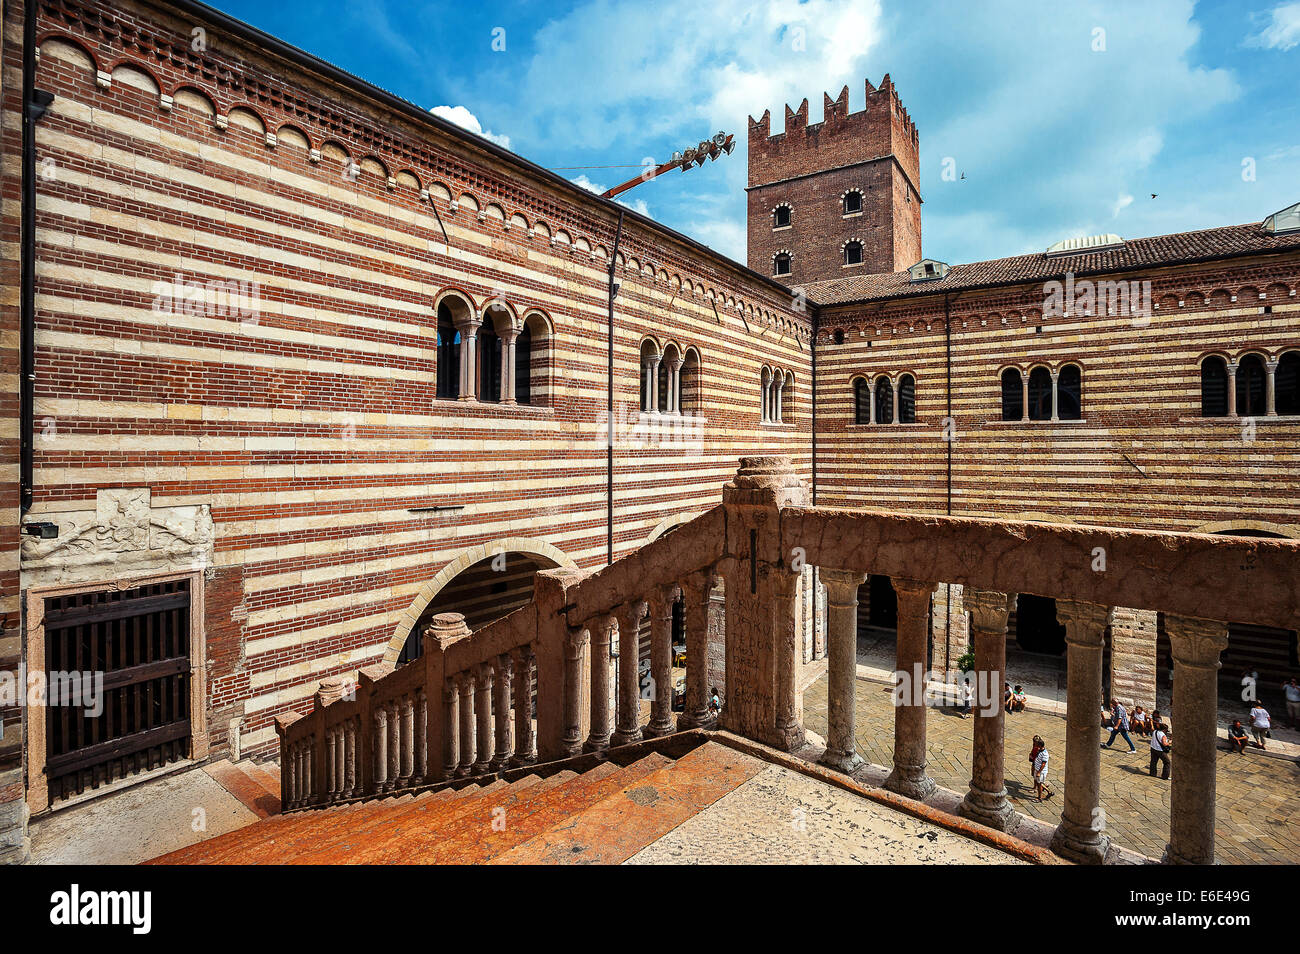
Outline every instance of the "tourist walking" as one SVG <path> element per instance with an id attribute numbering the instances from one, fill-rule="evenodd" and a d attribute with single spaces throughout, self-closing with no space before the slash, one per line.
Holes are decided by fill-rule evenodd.
<path id="1" fill-rule="evenodd" d="M 964 683 L 961 688 L 961 700 L 959 711 L 963 719 L 969 718 L 974 694 L 970 678 L 966 677 Z"/>
<path id="2" fill-rule="evenodd" d="M 1264 740 L 1270 736 L 1271 722 L 1269 714 L 1261 702 L 1256 701 L 1250 711 L 1251 728 L 1257 746 L 1262 750 L 1266 748 Z"/>
<path id="3" fill-rule="evenodd" d="M 1285 695 L 1288 723 L 1292 729 L 1300 728 L 1300 684 L 1294 676 L 1283 687 Z"/>
<path id="4" fill-rule="evenodd" d="M 1150 752 L 1149 775 L 1155 778 L 1157 765 L 1162 765 L 1161 779 L 1166 780 L 1170 779 L 1171 766 L 1169 753 L 1171 748 L 1171 742 L 1163 722 L 1156 720 L 1150 740 Z"/>
<path id="5" fill-rule="evenodd" d="M 1112 717 L 1110 737 L 1106 743 L 1102 743 L 1102 748 L 1110 748 L 1115 740 L 1116 735 L 1120 735 L 1130 745 L 1130 753 L 1135 753 L 1137 750 L 1129 734 L 1129 721 L 1127 712 L 1121 703 L 1113 699 L 1111 701 Z"/>

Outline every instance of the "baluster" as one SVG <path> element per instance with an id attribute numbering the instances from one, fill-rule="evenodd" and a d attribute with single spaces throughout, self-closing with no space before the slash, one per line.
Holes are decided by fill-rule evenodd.
<path id="1" fill-rule="evenodd" d="M 678 587 L 674 584 L 659 588 L 650 603 L 651 623 L 651 680 L 653 690 L 650 720 L 644 732 L 647 737 L 657 737 L 672 733 L 675 729 L 672 711 L 672 632 L 673 608 L 677 597 Z"/>
<path id="2" fill-rule="evenodd" d="M 414 701 L 411 695 L 405 695 L 399 702 L 397 706 L 401 717 L 401 729 L 400 738 L 401 742 L 400 759 L 400 782 L 402 787 L 409 787 L 414 773 Z"/>
<path id="3" fill-rule="evenodd" d="M 428 779 L 428 754 L 427 727 L 428 719 L 427 696 L 424 688 L 417 689 L 414 720 L 415 740 L 415 774 L 417 779 L 422 782 Z"/>
<path id="4" fill-rule="evenodd" d="M 617 700 L 617 729 L 612 740 L 613 745 L 623 745 L 638 741 L 642 738 L 640 723 L 639 656 L 639 621 L 646 615 L 647 605 L 645 601 L 636 601 L 628 606 L 619 619 L 619 654 Z"/>
<path id="5" fill-rule="evenodd" d="M 514 650 L 514 681 L 515 748 L 513 764 L 519 765 L 535 762 L 535 737 L 532 712 L 533 702 L 532 696 L 534 655 L 530 647 L 525 646 Z"/>
<path id="6" fill-rule="evenodd" d="M 564 642 L 565 658 L 564 683 L 564 732 L 560 750 L 567 756 L 577 755 L 584 749 L 581 732 L 582 670 L 582 654 L 590 638 L 589 629 L 585 627 L 569 628 Z"/>
<path id="7" fill-rule="evenodd" d="M 712 572 L 691 575 L 682 585 L 685 604 L 686 668 L 686 688 L 684 710 L 678 720 L 679 728 L 695 727 L 712 728 L 716 718 L 709 705 L 708 665 L 709 651 L 709 615 L 712 598 Z"/>
<path id="8" fill-rule="evenodd" d="M 288 780 L 288 806 L 297 807 L 300 796 L 300 780 L 298 760 L 298 743 L 290 743 L 283 756 L 282 777 Z"/>
<path id="9" fill-rule="evenodd" d="M 385 792 L 388 787 L 388 740 L 387 711 L 384 706 L 378 705 L 373 708 L 373 784 L 376 792 Z"/>
<path id="10" fill-rule="evenodd" d="M 359 728 L 359 717 L 354 717 L 345 724 L 345 761 L 344 792 L 345 796 L 351 798 L 356 794 L 358 769 L 357 763 L 356 738 Z"/>
<path id="11" fill-rule="evenodd" d="M 387 715 L 388 733 L 388 776 L 390 789 L 400 787 L 401 781 L 401 713 L 395 702 L 390 702 L 385 705 Z"/>
<path id="12" fill-rule="evenodd" d="M 610 741 L 609 693 L 610 648 L 613 632 L 616 625 L 615 617 L 610 615 L 597 622 L 595 633 L 591 640 L 590 666 L 591 674 L 591 696 L 590 701 L 591 729 L 583 751 L 601 752 L 607 749 Z"/>
<path id="13" fill-rule="evenodd" d="M 332 800 L 336 793 L 335 784 L 335 733 L 333 728 L 326 728 L 324 732 L 324 746 L 323 761 L 325 773 L 325 785 L 324 794 L 327 800 Z"/>
<path id="14" fill-rule="evenodd" d="M 460 758 L 456 772 L 457 775 L 463 777 L 471 774 L 475 758 L 476 741 L 475 736 L 474 681 L 472 674 L 467 671 L 456 675 L 456 684 L 459 697 L 460 747 Z"/>
<path id="15" fill-rule="evenodd" d="M 511 685 L 513 661 L 508 654 L 502 654 L 497 657 L 496 666 L 496 680 L 494 685 L 495 719 L 495 753 L 491 763 L 491 771 L 500 771 L 507 767 L 513 756 L 513 748 L 511 710 Z"/>
<path id="16" fill-rule="evenodd" d="M 444 777 L 450 779 L 456 776 L 460 758 L 460 731 L 459 694 L 454 677 L 444 681 L 442 692 L 442 703 L 444 707 L 444 718 L 443 759 Z"/>
<path id="17" fill-rule="evenodd" d="M 475 711 L 477 719 L 476 740 L 477 757 L 472 767 L 473 774 L 479 775 L 489 772 L 493 756 L 492 711 L 491 693 L 493 681 L 493 671 L 491 663 L 483 663 L 478 666 L 476 676 L 477 684 L 476 688 Z"/>
<path id="18" fill-rule="evenodd" d="M 315 736 L 311 735 L 306 739 L 304 747 L 304 777 L 306 781 L 306 801 L 310 803 L 316 800 L 317 795 L 314 772 L 315 764 Z"/>

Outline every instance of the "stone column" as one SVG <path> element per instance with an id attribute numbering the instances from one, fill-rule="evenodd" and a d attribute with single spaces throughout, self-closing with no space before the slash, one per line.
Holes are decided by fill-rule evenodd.
<path id="1" fill-rule="evenodd" d="M 785 382 L 784 375 L 774 380 L 775 400 L 774 417 L 776 422 L 780 423 L 783 422 L 783 394 Z"/>
<path id="2" fill-rule="evenodd" d="M 582 660 L 584 651 L 589 641 L 589 630 L 584 627 L 576 627 L 568 630 L 564 643 L 565 658 L 564 665 L 564 732 L 561 743 L 561 750 L 566 757 L 580 754 L 583 748 L 582 729 Z"/>
<path id="3" fill-rule="evenodd" d="M 936 587 L 935 583 L 896 578 L 892 582 L 897 595 L 898 615 L 896 662 L 896 682 L 893 768 L 883 787 L 920 801 L 934 793 L 937 784 L 926 774 L 927 756 L 927 711 L 925 678 L 928 644 L 931 597 Z"/>
<path id="4" fill-rule="evenodd" d="M 684 708 L 678 720 L 679 728 L 701 727 L 710 728 L 716 720 L 709 707 L 709 654 L 708 637 L 712 582 L 711 573 L 691 575 L 682 585 L 685 608 L 686 652 L 686 686 Z"/>
<path id="5" fill-rule="evenodd" d="M 961 805 L 960 812 L 966 817 L 996 829 L 1008 831 L 1017 815 L 1007 799 L 1004 775 L 1005 738 L 1002 699 L 1005 665 L 1005 641 L 1009 612 L 1015 607 L 1015 596 L 993 591 L 967 590 L 964 595 L 965 606 L 972 614 L 977 713 L 974 720 L 973 771 L 970 788 Z"/>
<path id="6" fill-rule="evenodd" d="M 475 378 L 477 371 L 476 333 L 481 324 L 481 320 L 470 316 L 456 321 L 455 325 L 461 336 L 459 400 L 472 400 L 476 398 Z"/>
<path id="7" fill-rule="evenodd" d="M 490 770 L 494 752 L 492 728 L 492 689 L 494 676 L 492 663 L 483 663 L 477 669 L 475 676 L 475 711 L 477 724 L 475 733 L 477 757 L 472 767 L 473 774 L 484 774 Z"/>
<path id="8" fill-rule="evenodd" d="M 460 759 L 455 775 L 462 777 L 470 775 L 475 761 L 476 738 L 475 740 L 474 679 L 469 672 L 461 672 L 456 677 L 456 685 L 459 696 L 460 747 Z"/>
<path id="9" fill-rule="evenodd" d="M 490 766 L 493 771 L 501 771 L 509 765 L 513 756 L 513 748 L 511 706 L 512 660 L 509 654 L 502 654 L 497 657 L 496 666 L 496 679 L 494 685 L 495 729 L 495 753 Z"/>
<path id="10" fill-rule="evenodd" d="M 531 648 L 526 646 L 513 650 L 515 738 L 513 765 L 529 764 L 536 761 L 535 750 L 535 737 L 532 714 L 532 694 L 534 657 Z"/>
<path id="11" fill-rule="evenodd" d="M 680 414 L 680 372 L 683 362 L 681 358 L 674 358 L 668 362 L 669 373 L 668 378 L 668 388 L 669 388 L 667 413 L 675 415 Z"/>
<path id="12" fill-rule="evenodd" d="M 356 745 L 357 721 L 353 719 L 347 722 L 345 728 L 345 758 L 344 795 L 349 798 L 356 794 L 358 770 Z"/>
<path id="13" fill-rule="evenodd" d="M 1226 365 L 1228 376 L 1228 390 L 1227 394 L 1228 402 L 1228 417 L 1236 417 L 1238 413 L 1237 408 L 1237 397 L 1236 378 L 1238 367 L 1238 362 L 1234 361 L 1229 361 Z"/>
<path id="14" fill-rule="evenodd" d="M 1059 421 L 1058 410 L 1058 396 L 1059 370 L 1050 370 L 1051 384 L 1052 382 L 1051 398 L 1052 402 L 1051 409 L 1051 421 Z"/>
<path id="15" fill-rule="evenodd" d="M 387 711 L 385 706 L 375 706 L 373 713 L 373 766 L 374 784 L 377 791 L 384 792 L 389 786 L 388 768 L 389 764 L 388 751 L 388 742 L 389 736 Z"/>
<path id="16" fill-rule="evenodd" d="M 512 327 L 499 335 L 501 344 L 500 367 L 501 382 L 500 395 L 500 403 L 512 405 L 516 404 L 515 383 L 515 347 L 518 334 L 518 330 Z"/>
<path id="17" fill-rule="evenodd" d="M 415 770 L 415 727 L 414 700 L 413 696 L 406 696 L 397 704 L 396 711 L 400 718 L 400 740 L 399 781 L 402 787 L 410 786 Z"/>
<path id="18" fill-rule="evenodd" d="M 901 375 L 891 379 L 892 397 L 892 424 L 897 426 L 900 422 L 900 389 Z"/>
<path id="19" fill-rule="evenodd" d="M 850 774 L 864 762 L 856 752 L 856 670 L 858 587 L 866 580 L 866 574 L 859 571 L 823 568 L 821 575 L 828 592 L 828 673 L 827 678 L 828 724 L 827 746 L 820 763 L 837 770 Z"/>
<path id="20" fill-rule="evenodd" d="M 876 418 L 876 403 L 875 396 L 876 384 L 874 379 L 868 382 L 869 404 L 869 424 L 873 425 L 877 423 Z"/>
<path id="21" fill-rule="evenodd" d="M 584 746 L 584 752 L 602 752 L 608 748 L 610 743 L 609 693 L 610 646 L 616 620 L 612 615 L 596 623 L 591 641 L 590 665 L 591 679 L 590 719 L 591 723 L 590 733 Z"/>
<path id="22" fill-rule="evenodd" d="M 1279 363 L 1279 359 L 1274 358 L 1265 361 L 1266 375 L 1266 415 L 1272 417 L 1277 416 L 1275 397 L 1275 376 Z"/>
<path id="23" fill-rule="evenodd" d="M 656 737 L 670 734 L 675 730 L 672 709 L 672 615 L 677 589 L 676 585 L 660 587 L 649 602 L 651 625 L 651 672 L 653 692 L 650 721 L 643 733 L 648 737 Z"/>
<path id="24" fill-rule="evenodd" d="M 429 778 L 428 749 L 427 731 L 428 727 L 428 709 L 427 696 L 424 688 L 416 689 L 414 708 L 414 771 L 417 781 L 422 782 Z"/>
<path id="25" fill-rule="evenodd" d="M 1067 653 L 1067 726 L 1061 820 L 1051 842 L 1052 851 L 1076 862 L 1098 864 L 1103 863 L 1109 844 L 1105 831 L 1105 817 L 1100 807 L 1100 712 L 1102 708 L 1102 656 L 1105 632 L 1110 616 L 1109 608 L 1096 604 L 1058 598 L 1056 602 L 1057 619 L 1066 629 Z"/>
<path id="26" fill-rule="evenodd" d="M 460 762 L 460 737 L 459 692 L 454 678 L 447 681 L 443 691 L 444 721 L 443 758 L 444 778 L 451 778 L 455 776 Z"/>
<path id="27" fill-rule="evenodd" d="M 649 413 L 658 413 L 658 368 L 661 360 L 661 356 L 656 355 L 647 363 L 649 378 L 647 392 Z"/>
<path id="28" fill-rule="evenodd" d="M 774 571 L 771 587 L 773 598 L 773 641 L 775 649 L 774 671 L 775 675 L 774 736 L 784 751 L 791 751 L 803 744 L 805 737 L 801 720 L 802 712 L 802 693 L 797 681 L 799 635 L 798 630 L 798 592 L 799 574 L 786 566 Z"/>
<path id="29" fill-rule="evenodd" d="M 1166 614 L 1165 622 L 1174 662 L 1173 707 L 1170 735 L 1175 744 L 1172 756 L 1170 841 L 1163 860 L 1170 863 L 1207 865 L 1214 863 L 1215 825 L 1218 671 L 1220 667 L 1220 654 L 1228 642 L 1225 623 Z"/>
<path id="30" fill-rule="evenodd" d="M 1028 421 L 1030 416 L 1029 413 L 1029 377 L 1028 373 L 1022 373 L 1022 421 Z"/>
<path id="31" fill-rule="evenodd" d="M 619 652 L 616 729 L 612 741 L 613 745 L 624 745 L 641 740 L 640 715 L 639 658 L 639 622 L 646 615 L 647 605 L 645 601 L 637 601 L 627 607 L 619 620 Z"/>

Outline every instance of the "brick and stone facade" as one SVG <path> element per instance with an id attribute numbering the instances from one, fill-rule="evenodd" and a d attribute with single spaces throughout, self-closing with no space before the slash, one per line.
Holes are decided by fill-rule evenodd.
<path id="1" fill-rule="evenodd" d="M 1242 419 L 1200 417 L 1198 361 L 1207 354 L 1280 356 L 1297 345 L 1300 240 L 1219 229 L 1201 239 L 1217 255 L 1087 261 L 1091 273 L 1151 279 L 1158 307 L 1143 325 L 1096 313 L 1043 317 L 1043 285 L 1067 266 L 988 268 L 913 287 L 905 270 L 921 259 L 917 132 L 888 78 L 850 115 L 846 91 L 809 127 L 806 103 L 771 137 L 766 116 L 750 125 L 749 269 L 250 29 L 179 2 L 54 0 L 41 6 L 35 84 L 55 97 L 37 128 L 34 487 L 31 510 L 19 512 L 18 381 L 4 378 L 0 528 L 0 667 L 13 672 L 40 645 L 38 600 L 58 587 L 112 588 L 138 576 L 194 576 L 202 592 L 197 679 L 209 754 L 263 757 L 276 748 L 276 717 L 308 711 L 320 683 L 396 662 L 413 630 L 462 591 L 476 613 L 492 558 L 510 556 L 498 609 L 521 605 L 519 568 L 593 569 L 629 553 L 716 505 L 741 456 L 782 455 L 819 505 L 1184 530 L 1252 529 L 1296 536 L 1299 417 L 1261 416 L 1245 441 Z M 1003 368 L 1082 368 L 1082 420 L 1001 421 L 999 380 Z M 23 3 L 4 5 L 2 221 L 17 235 L 20 210 Z M 0 710 L 0 849 L 22 849 L 24 723 L 40 713 Z M 711 634 L 699 663 L 719 689 L 772 666 L 722 642 L 718 620 L 730 600 L 708 577 L 687 609 Z M 1132 610 L 1113 626 L 1113 688 L 1144 693 L 1155 670 L 1155 621 Z M 854 424 L 853 379 L 882 374 L 915 382 L 915 423 Z M 969 645 L 962 586 L 935 579 L 929 636 L 948 667 Z M 825 590 L 780 578 L 802 641 L 804 660 L 826 655 Z M 620 216 L 614 351 L 612 524 L 606 480 L 608 268 Z M 0 260 L 6 368 L 17 367 L 19 243 L 7 242 Z M 57 523 L 58 540 L 20 539 L 20 521 Z M 774 232 L 770 210 L 784 201 L 793 209 L 790 229 Z M 792 274 L 772 279 L 772 256 L 791 250 Z M 843 267 L 843 244 L 862 241 L 863 264 Z M 796 714 L 781 710 L 775 736 L 794 738 Z M 861 189 L 862 213 L 843 214 L 844 193 Z M 769 704 L 742 688 L 734 713 Z"/>

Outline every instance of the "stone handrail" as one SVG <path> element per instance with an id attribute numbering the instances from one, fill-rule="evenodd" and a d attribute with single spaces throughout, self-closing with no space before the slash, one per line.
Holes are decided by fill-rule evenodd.
<path id="1" fill-rule="evenodd" d="M 1098 738 L 1105 632 L 1120 610 L 1160 610 L 1172 650 L 1180 769 L 1173 777 L 1170 860 L 1203 862 L 1213 858 L 1214 757 L 1218 656 L 1227 644 L 1226 621 L 1294 629 L 1300 620 L 1300 541 L 1144 531 L 809 507 L 807 491 L 787 458 L 746 458 L 724 490 L 722 504 L 593 574 L 558 569 L 537 573 L 531 603 L 471 635 L 459 614 L 438 615 L 423 632 L 423 656 L 398 670 L 363 669 L 353 695 L 337 679 L 323 682 L 309 714 L 278 717 L 285 805 L 290 809 L 379 794 L 540 761 L 552 761 L 690 727 L 720 727 L 789 752 L 804 742 L 798 665 L 812 566 L 826 590 L 829 722 L 823 763 L 851 773 L 861 762 L 854 749 L 857 589 L 870 573 L 891 577 L 899 599 L 897 678 L 900 686 L 926 665 L 932 598 L 939 584 L 961 584 L 971 624 L 976 683 L 975 770 L 962 812 L 985 825 L 1006 828 L 1014 817 L 1003 783 L 1002 685 L 1007 621 L 1019 593 L 1055 598 L 1068 649 L 1066 788 L 1057 850 L 1071 858 L 1092 862 L 1105 856 L 1104 812 L 1098 822 Z M 927 798 L 935 785 L 926 775 L 924 691 L 897 701 L 893 771 L 885 786 L 910 797 Z M 685 602 L 686 706 L 675 720 L 672 711 L 672 606 Z M 638 630 L 648 615 L 651 635 L 651 716 L 641 725 Z M 709 704 L 710 642 L 723 650 L 721 716 Z M 613 658 L 631 662 L 619 667 L 617 692 L 610 684 Z"/>

